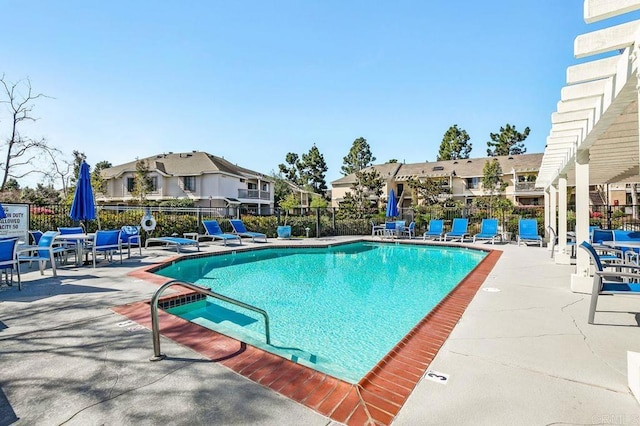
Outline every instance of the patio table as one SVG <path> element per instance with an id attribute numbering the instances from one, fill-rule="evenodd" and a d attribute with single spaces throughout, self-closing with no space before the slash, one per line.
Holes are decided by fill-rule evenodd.
<path id="1" fill-rule="evenodd" d="M 57 235 L 54 239 L 56 241 L 72 242 L 76 242 L 76 266 L 82 266 L 82 261 L 85 243 L 94 239 L 95 235 L 94 233 L 79 233 L 75 234 L 61 234 Z"/>

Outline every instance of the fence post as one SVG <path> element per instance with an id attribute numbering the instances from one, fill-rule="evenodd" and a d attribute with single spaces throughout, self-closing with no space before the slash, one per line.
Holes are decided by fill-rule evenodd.
<path id="1" fill-rule="evenodd" d="M 319 238 L 320 236 L 320 209 L 318 206 L 316 209 L 316 238 Z"/>
<path id="2" fill-rule="evenodd" d="M 332 222 L 333 232 L 335 236 L 337 234 L 336 227 L 335 207 L 333 207 L 332 210 Z"/>

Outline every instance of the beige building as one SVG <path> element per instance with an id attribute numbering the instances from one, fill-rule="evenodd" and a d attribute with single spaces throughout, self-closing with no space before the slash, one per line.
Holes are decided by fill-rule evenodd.
<path id="1" fill-rule="evenodd" d="M 443 183 L 443 198 L 452 198 L 468 204 L 472 202 L 474 198 L 485 195 L 482 186 L 483 170 L 486 162 L 496 158 L 500 163 L 503 173 L 503 181 L 507 183 L 505 195 L 517 205 L 544 205 L 544 193 L 542 189 L 535 187 L 535 182 L 542 159 L 542 153 L 516 155 L 417 163 L 410 164 L 392 163 L 371 166 L 378 171 L 385 180 L 385 185 L 383 189 L 383 199 L 393 188 L 399 200 L 401 207 L 410 207 L 412 196 L 408 183 L 409 179 L 441 179 Z M 332 182 L 332 206 L 337 207 L 356 180 L 354 173 Z"/>
<path id="2" fill-rule="evenodd" d="M 355 174 L 350 174 L 332 182 L 331 183 L 331 207 L 339 207 L 339 203 L 343 200 L 347 192 L 352 192 L 351 188 L 356 181 L 356 178 Z M 383 197 L 386 197 L 392 187 L 397 193 L 397 186 L 395 182 L 395 177 L 399 169 L 403 165 L 400 163 L 388 163 L 380 165 L 375 165 L 366 169 L 367 171 L 375 168 L 385 181 L 385 185 L 383 187 Z"/>
<path id="3" fill-rule="evenodd" d="M 216 208 L 223 207 L 237 207 L 244 208 L 253 213 L 269 213 L 274 204 L 273 179 L 261 173 L 238 166 L 225 159 L 203 152 L 193 151 L 186 153 L 173 153 L 161 154 L 142 159 L 148 164 L 152 186 L 151 192 L 145 197 L 149 200 L 159 202 L 172 199 L 189 199 L 194 201 L 195 206 Z M 137 200 L 133 194 L 137 160 L 124 164 L 115 166 L 101 171 L 106 183 L 106 193 L 96 193 L 95 198 L 98 203 L 107 204 L 129 203 Z"/>

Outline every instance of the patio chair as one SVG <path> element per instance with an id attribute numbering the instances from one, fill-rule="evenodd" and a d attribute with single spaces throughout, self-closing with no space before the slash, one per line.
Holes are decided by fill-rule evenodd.
<path id="1" fill-rule="evenodd" d="M 128 259 L 131 255 L 131 247 L 137 246 L 140 252 L 140 256 L 142 256 L 142 250 L 140 232 L 141 226 L 128 226 L 126 225 L 121 227 L 120 232 L 120 239 L 123 250 L 126 247 L 128 251 Z"/>
<path id="2" fill-rule="evenodd" d="M 5 276 L 5 281 L 9 287 L 13 285 L 13 270 L 16 269 L 17 273 L 18 289 L 21 290 L 21 280 L 18 261 L 17 259 L 18 237 L 13 238 L 5 238 L 0 240 L 0 280 L 4 271 Z"/>
<path id="3" fill-rule="evenodd" d="M 92 255 L 93 267 L 96 268 L 96 258 L 98 253 L 103 253 L 107 262 L 113 262 L 113 252 L 119 252 L 120 256 L 120 263 L 122 263 L 122 247 L 120 235 L 121 231 L 119 230 L 97 230 L 94 239 L 90 247 Z"/>
<path id="4" fill-rule="evenodd" d="M 498 232 L 498 219 L 493 218 L 491 219 L 483 219 L 481 223 L 481 227 L 480 232 L 473 236 L 473 240 L 474 244 L 477 240 L 490 240 L 493 245 L 497 237 L 502 241 L 502 236 Z"/>
<path id="5" fill-rule="evenodd" d="M 409 239 L 413 239 L 415 236 L 415 223 L 413 220 L 409 225 L 402 230 L 402 235 L 405 236 L 405 235 L 408 236 Z"/>
<path id="6" fill-rule="evenodd" d="M 633 264 L 623 264 L 607 265 L 601 262 L 600 257 L 592 245 L 585 241 L 580 244 L 580 248 L 587 251 L 595 267 L 594 278 L 588 317 L 588 323 L 593 325 L 599 295 L 612 295 L 617 294 L 636 295 L 640 295 L 640 273 L 640 266 Z M 615 271 L 605 270 L 610 267 L 616 267 Z M 626 270 L 626 272 L 621 272 L 621 270 Z"/>
<path id="7" fill-rule="evenodd" d="M 213 240 L 222 240 L 225 246 L 227 245 L 227 241 L 233 240 L 238 242 L 241 246 L 242 242 L 240 236 L 233 234 L 224 233 L 216 220 L 203 220 L 202 223 L 205 229 L 206 233 L 198 236 L 198 242 L 202 238 L 209 238 Z"/>
<path id="8" fill-rule="evenodd" d="M 398 224 L 394 221 L 388 221 L 390 222 L 385 222 L 384 227 L 382 231 L 381 237 L 391 237 L 396 236 L 396 224 Z"/>
<path id="9" fill-rule="evenodd" d="M 543 243 L 542 235 L 541 237 L 538 232 L 538 228 L 537 219 L 520 219 L 518 226 L 517 245 L 519 246 L 521 242 L 525 245 L 529 242 L 539 243 L 539 246 L 542 247 Z"/>
<path id="10" fill-rule="evenodd" d="M 591 232 L 590 237 L 592 247 L 595 249 L 599 256 L 601 261 L 611 263 L 619 263 L 623 261 L 623 250 L 614 249 L 613 247 L 602 244 L 606 241 L 615 241 L 614 233 L 613 230 L 606 230 L 598 228 L 594 228 Z"/>
<path id="11" fill-rule="evenodd" d="M 371 237 L 377 236 L 381 236 L 383 233 L 385 227 L 386 226 L 377 224 L 373 221 L 369 221 L 372 227 Z"/>
<path id="12" fill-rule="evenodd" d="M 33 245 L 37 245 L 39 242 L 39 241 L 43 234 L 43 232 L 39 230 L 29 230 L 28 232 L 30 236 L 33 243 Z"/>
<path id="13" fill-rule="evenodd" d="M 242 220 L 236 219 L 231 219 L 230 222 L 233 229 L 233 233 L 241 237 L 248 237 L 252 238 L 252 242 L 255 242 L 255 238 L 264 239 L 264 242 L 267 242 L 266 234 L 255 232 L 248 231 L 244 225 Z"/>
<path id="14" fill-rule="evenodd" d="M 83 226 L 78 226 L 76 227 L 58 227 L 58 232 L 59 230 L 60 235 L 79 234 L 84 234 L 85 232 Z M 70 249 L 73 248 L 77 250 L 77 245 L 85 244 L 85 240 L 73 239 L 66 239 L 65 242 L 66 247 Z"/>
<path id="15" fill-rule="evenodd" d="M 19 247 L 17 252 L 18 262 L 31 262 L 36 261 L 38 262 L 41 275 L 44 275 L 44 270 L 47 262 L 50 262 L 54 278 L 57 276 L 56 267 L 55 256 L 59 254 L 67 254 L 68 248 L 64 246 L 58 246 L 54 245 L 55 241 L 55 237 L 60 233 L 55 231 L 46 231 L 41 237 L 37 245 L 23 247 Z"/>
<path id="16" fill-rule="evenodd" d="M 559 240 L 557 235 L 553 227 L 549 226 L 547 228 L 549 232 L 550 238 L 549 244 L 551 245 L 551 253 L 550 257 L 554 259 L 555 250 L 555 246 L 558 244 Z M 571 257 L 575 257 L 575 241 L 566 240 L 566 245 L 571 248 Z"/>
<path id="17" fill-rule="evenodd" d="M 471 236 L 468 232 L 468 218 L 454 218 L 453 220 L 451 232 L 444 234 L 444 241 L 447 241 L 447 238 L 451 238 L 451 242 L 459 238 L 463 244 L 465 236 Z"/>
<path id="18" fill-rule="evenodd" d="M 58 227 L 58 230 L 60 234 L 81 234 L 85 233 L 83 227 L 77 226 L 79 227 Z"/>
<path id="19" fill-rule="evenodd" d="M 431 219 L 429 223 L 428 229 L 423 235 L 423 240 L 426 240 L 428 238 L 432 239 L 436 238 L 441 241 L 443 237 L 444 231 L 443 232 L 444 226 L 444 221 L 440 219 Z"/>
<path id="20" fill-rule="evenodd" d="M 613 233 L 613 239 L 616 243 L 616 247 L 617 247 L 621 250 L 625 263 L 633 263 L 640 264 L 640 248 L 634 247 L 626 247 L 622 244 L 618 245 L 620 243 L 629 242 L 634 243 L 640 243 L 640 232 L 636 231 L 614 230 Z"/>

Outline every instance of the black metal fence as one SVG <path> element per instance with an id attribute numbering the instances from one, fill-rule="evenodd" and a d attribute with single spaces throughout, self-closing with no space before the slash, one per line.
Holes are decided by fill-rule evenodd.
<path id="1" fill-rule="evenodd" d="M 640 231 L 640 205 L 594 205 L 590 207 L 590 216 L 589 220 L 591 226 L 598 226 L 604 229 L 622 229 L 627 230 Z M 568 221 L 568 227 L 572 231 L 575 227 L 575 208 L 569 210 L 567 215 Z"/>
<path id="2" fill-rule="evenodd" d="M 145 207 L 97 206 L 97 220 L 88 222 L 88 233 L 100 229 L 114 229 L 126 225 L 138 225 L 148 211 L 156 220 L 156 227 L 152 235 L 181 235 L 186 232 L 205 232 L 201 224 L 202 220 L 217 219 L 224 231 L 232 231 L 228 218 L 241 217 L 249 229 L 275 237 L 277 226 L 285 223 L 292 226 L 292 235 L 300 237 L 319 237 L 349 235 L 369 235 L 371 231 L 371 222 L 378 224 L 385 221 L 384 211 L 354 219 L 341 218 L 337 208 L 306 209 L 303 213 L 288 214 L 278 211 L 263 211 L 258 215 L 232 208 L 188 208 L 155 206 Z M 431 219 L 444 219 L 446 229 L 450 229 L 453 218 L 464 217 L 469 219 L 469 230 L 471 234 L 478 232 L 482 218 L 498 218 L 503 232 L 517 233 L 519 218 L 538 218 L 539 233 L 544 234 L 544 208 L 540 206 L 530 207 L 517 207 L 511 210 L 493 210 L 472 206 L 449 208 L 438 206 L 422 206 L 416 209 L 411 208 L 401 209 L 398 219 L 416 223 L 416 235 L 423 233 Z M 592 205 L 590 209 L 590 225 L 611 229 L 640 230 L 640 205 Z M 69 218 L 69 206 L 57 204 L 42 206 L 29 205 L 30 214 L 29 229 L 49 230 L 77 224 Z M 569 206 L 567 216 L 567 227 L 569 231 L 575 230 L 575 207 Z"/>
<path id="3" fill-rule="evenodd" d="M 271 215 L 252 215 L 233 208 L 211 208 L 201 207 L 191 208 L 154 206 L 147 207 L 97 206 L 97 219 L 87 223 L 87 231 L 92 232 L 98 229 L 115 229 L 125 225 L 139 225 L 143 217 L 148 213 L 152 215 L 156 222 L 156 227 L 149 235 L 182 235 L 187 232 L 195 232 L 204 233 L 201 220 L 214 219 L 219 221 L 222 229 L 228 232 L 232 230 L 228 219 L 240 216 L 248 229 L 275 237 L 277 226 L 285 224 L 292 226 L 292 235 L 299 237 L 321 237 L 347 235 L 370 235 L 372 222 L 377 224 L 385 221 L 384 211 L 357 219 L 341 218 L 337 208 L 313 208 L 297 214 L 286 214 L 277 210 Z M 544 207 L 522 207 L 507 211 L 486 209 L 476 207 L 446 208 L 439 206 L 424 207 L 401 209 L 400 216 L 396 219 L 416 222 L 416 236 L 425 232 L 431 219 L 445 219 L 445 229 L 450 229 L 453 218 L 464 217 L 469 219 L 469 230 L 471 234 L 479 232 L 481 220 L 485 218 L 498 218 L 503 232 L 517 233 L 518 222 L 519 218 L 538 218 L 539 232 L 544 233 Z M 30 206 L 30 229 L 48 230 L 76 224 L 69 218 L 69 206 L 61 205 L 49 205 L 45 206 Z"/>

